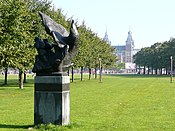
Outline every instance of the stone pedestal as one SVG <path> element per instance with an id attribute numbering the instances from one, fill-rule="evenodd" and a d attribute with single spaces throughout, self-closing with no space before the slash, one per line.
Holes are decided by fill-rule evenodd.
<path id="1" fill-rule="evenodd" d="M 34 123 L 35 125 L 40 124 L 49 124 L 49 123 L 61 125 L 68 125 L 70 121 L 70 80 L 69 76 L 65 76 L 62 74 L 50 74 L 48 75 L 37 75 L 35 78 L 35 82 L 34 101 Z"/>

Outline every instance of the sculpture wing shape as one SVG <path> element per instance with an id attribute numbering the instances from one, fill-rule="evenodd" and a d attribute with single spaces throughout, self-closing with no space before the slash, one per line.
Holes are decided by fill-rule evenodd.
<path id="1" fill-rule="evenodd" d="M 60 44 L 65 44 L 64 39 L 64 37 L 68 37 L 69 34 L 67 30 L 61 25 L 55 22 L 55 21 L 45 14 L 44 14 L 41 12 L 39 12 L 39 14 L 45 27 L 46 32 L 53 37 L 56 43 L 58 44 L 62 43 Z"/>

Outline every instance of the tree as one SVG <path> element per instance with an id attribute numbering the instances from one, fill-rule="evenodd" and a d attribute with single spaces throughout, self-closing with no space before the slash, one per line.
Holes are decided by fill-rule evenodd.
<path id="1" fill-rule="evenodd" d="M 0 59 L 1 67 L 8 69 L 8 67 L 19 69 L 19 84 L 20 88 L 23 88 L 23 84 L 22 75 L 26 69 L 32 68 L 35 59 L 36 51 L 33 46 L 34 38 L 37 36 L 41 38 L 41 39 L 46 38 L 50 39 L 48 41 L 54 42 L 50 36 L 46 34 L 45 30 L 41 23 L 40 17 L 38 15 L 38 10 L 48 15 L 58 23 L 63 25 L 69 31 L 71 18 L 67 20 L 60 9 L 56 10 L 51 6 L 51 2 L 44 0 L 7 0 L 9 1 L 0 0 L 0 47 L 1 50 L 0 55 Z M 78 27 L 80 38 L 78 45 L 79 46 L 78 51 L 74 60 L 74 66 L 83 68 L 84 67 L 91 69 L 92 68 L 97 68 L 98 64 L 98 60 L 100 57 L 103 61 L 103 66 L 108 67 L 115 63 L 116 59 L 112 47 L 103 40 L 100 39 L 91 29 L 86 27 L 85 23 L 82 23 L 82 25 Z"/>
<path id="2" fill-rule="evenodd" d="M 114 53 L 115 50 L 105 41 L 99 38 L 96 33 L 94 33 L 91 29 L 86 27 L 85 22 L 83 22 L 82 25 L 79 26 L 78 30 L 80 35 L 79 42 L 79 46 L 77 54 L 74 60 L 75 66 L 77 67 L 81 67 L 81 73 L 84 67 L 89 69 L 89 80 L 91 77 L 91 68 L 95 68 L 95 71 L 99 65 L 99 58 L 103 59 L 102 60 L 102 65 L 107 68 L 113 65 L 116 61 L 116 56 Z M 82 79 L 82 72 L 81 74 L 81 81 Z"/>
<path id="3" fill-rule="evenodd" d="M 155 74 L 157 74 L 159 69 L 160 73 L 161 74 L 162 74 L 162 70 L 163 68 L 166 69 L 166 73 L 167 73 L 169 68 L 170 68 L 170 56 L 174 56 L 172 57 L 175 58 L 175 39 L 170 40 L 172 41 L 168 41 L 162 42 L 163 43 L 158 42 L 154 44 L 150 47 L 142 48 L 141 51 L 137 52 L 137 54 L 133 57 L 135 58 L 135 62 L 136 64 L 141 66 L 145 66 L 149 68 L 150 66 L 152 69 L 152 73 L 153 75 L 153 70 L 155 70 Z"/>
<path id="4" fill-rule="evenodd" d="M 37 0 L 35 4 L 33 2 L 35 1 L 24 0 L 9 0 L 7 1 L 1 2 L 0 5 L 3 8 L 0 8 L 0 17 L 1 15 L 0 24 L 1 28 L 0 37 L 1 41 L 0 42 L 0 46 L 2 49 L 2 53 L 3 55 L 1 61 L 2 66 L 6 68 L 10 67 L 19 69 L 19 87 L 23 89 L 23 84 L 22 75 L 25 69 L 31 68 L 34 62 L 34 58 L 36 53 L 35 49 L 33 47 L 33 42 L 35 35 L 40 34 L 38 31 L 38 23 L 37 25 L 34 19 L 37 17 L 33 14 L 37 10 L 35 5 L 37 3 L 38 5 L 39 1 L 38 2 Z"/>

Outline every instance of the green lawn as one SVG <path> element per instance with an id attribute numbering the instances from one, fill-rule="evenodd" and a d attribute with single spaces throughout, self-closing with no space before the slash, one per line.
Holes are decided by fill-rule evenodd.
<path id="1" fill-rule="evenodd" d="M 165 131 L 171 131 L 175 130 L 175 82 L 171 83 L 169 77 L 165 76 L 149 76 L 127 75 L 116 75 L 112 76 L 103 76 L 103 82 L 99 84 L 99 80 L 88 80 L 86 77 L 84 81 L 77 80 L 70 85 L 71 89 L 71 123 L 69 126 L 63 127 L 51 125 L 40 125 L 38 129 L 36 126 L 34 130 L 79 130 L 94 131 L 98 130 L 109 131 Z M 17 76 L 9 76 L 8 86 L 2 86 L 3 80 L 2 76 L 0 76 L 0 85 L 1 83 L 0 92 L 0 130 L 28 130 L 29 127 L 33 127 L 33 98 L 33 78 L 30 76 L 28 76 L 28 83 L 25 84 L 23 90 L 18 89 L 17 80 Z"/>

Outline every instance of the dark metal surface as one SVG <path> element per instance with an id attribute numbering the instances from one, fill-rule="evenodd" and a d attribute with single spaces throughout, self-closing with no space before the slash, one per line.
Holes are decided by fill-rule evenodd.
<path id="1" fill-rule="evenodd" d="M 61 25 L 57 23 L 48 16 L 47 15 L 42 13 L 43 12 L 39 12 L 39 14 L 42 20 L 44 26 L 47 33 L 52 36 L 56 44 L 50 44 L 47 39 L 41 40 L 40 38 L 36 37 L 35 40 L 35 47 L 37 50 L 38 54 L 35 59 L 35 63 L 32 71 L 36 73 L 43 73 L 60 72 L 64 72 L 68 70 L 68 68 L 72 66 L 73 65 L 71 62 L 72 58 L 74 57 L 77 46 L 78 31 L 77 30 L 73 20 L 72 21 L 70 31 L 70 33 Z"/>

